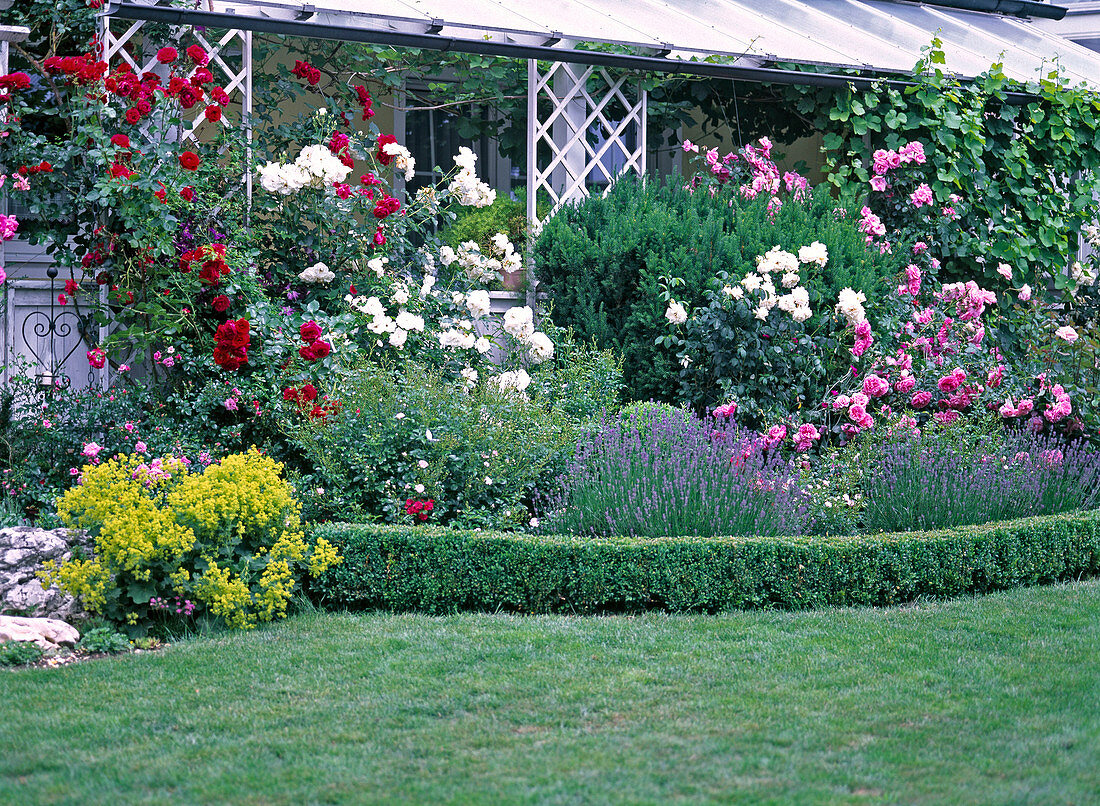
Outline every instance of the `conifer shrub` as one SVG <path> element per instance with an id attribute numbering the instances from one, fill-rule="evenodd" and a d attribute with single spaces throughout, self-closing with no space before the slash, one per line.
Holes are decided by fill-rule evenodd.
<path id="1" fill-rule="evenodd" d="M 809 192 L 789 197 L 778 210 L 769 210 L 767 198 L 745 199 L 737 193 L 691 192 L 678 177 L 665 184 L 625 176 L 604 196 L 594 196 L 559 211 L 545 225 L 535 245 L 536 272 L 541 286 L 550 295 L 555 322 L 573 328 L 580 338 L 620 352 L 624 361 L 624 399 L 681 402 L 680 365 L 672 348 L 654 343 L 668 333 L 660 278 L 678 278 L 677 299 L 689 309 L 705 304 L 705 291 L 720 272 L 736 278 L 755 270 L 757 258 L 776 246 L 793 253 L 817 240 L 828 248 L 829 262 L 806 283 L 823 299 L 834 301 L 843 287 L 863 292 L 872 306 L 898 270 L 898 258 L 868 248 L 863 234 L 857 230 L 858 214 L 838 207 L 826 191 Z"/>

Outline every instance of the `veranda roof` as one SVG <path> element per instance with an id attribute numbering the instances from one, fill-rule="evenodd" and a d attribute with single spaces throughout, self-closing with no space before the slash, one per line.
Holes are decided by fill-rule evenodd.
<path id="1" fill-rule="evenodd" d="M 1051 6 L 1006 0 L 971 0 L 967 3 L 899 0 L 315 0 L 194 0 L 194 8 L 183 8 L 158 0 L 110 0 L 104 11 L 112 16 L 447 50 L 638 67 L 642 69 L 794 83 L 840 83 L 776 69 L 787 62 L 901 75 L 911 70 L 934 35 L 942 39 L 950 72 L 972 77 L 999 61 L 1008 76 L 1026 81 L 1058 64 L 1073 83 L 1084 82 L 1100 90 L 1100 54 L 1060 37 L 1022 17 L 949 7 L 968 4 L 1050 15 Z M 634 56 L 591 52 L 564 54 L 578 43 L 631 45 Z"/>

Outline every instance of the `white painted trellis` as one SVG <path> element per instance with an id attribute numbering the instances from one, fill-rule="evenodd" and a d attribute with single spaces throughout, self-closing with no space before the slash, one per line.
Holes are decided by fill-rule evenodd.
<path id="1" fill-rule="evenodd" d="M 545 71 L 536 60 L 528 60 L 528 141 L 528 219 L 535 229 L 564 204 L 586 197 L 593 185 L 609 186 L 627 171 L 646 172 L 646 93 L 634 73 L 553 60 Z M 209 135 L 208 126 L 243 127 L 250 143 L 253 108 L 253 33 L 244 29 L 199 29 L 190 25 L 170 25 L 168 39 L 183 51 L 188 44 L 198 44 L 209 54 L 209 69 L 234 103 L 216 125 L 205 118 L 205 104 L 197 104 L 183 126 L 167 135 L 180 143 L 201 141 Z M 113 68 L 123 62 L 137 73 L 152 72 L 167 77 L 167 68 L 156 60 L 157 48 L 169 43 L 147 36 L 154 25 L 163 33 L 164 23 L 116 18 L 106 13 L 99 18 L 99 57 Z M 10 298 L 6 327 L 0 333 L 6 358 L 14 348 L 12 310 L 25 303 Z M 54 286 L 43 277 L 10 284 L 9 292 L 42 293 Z M 551 200 L 551 210 L 540 221 L 535 208 L 540 196 Z M 243 179 L 249 202 L 252 194 L 250 169 Z M 100 371 L 99 384 L 108 382 L 104 371 Z M 63 351 L 71 352 L 67 341 Z"/>
<path id="2" fill-rule="evenodd" d="M 647 137 L 646 132 L 647 93 L 631 73 L 614 74 L 605 68 L 579 65 L 562 61 L 553 63 L 545 72 L 536 60 L 528 60 L 528 93 L 527 150 L 528 172 L 527 217 L 532 225 L 540 224 L 564 204 L 586 197 L 591 183 L 611 185 L 622 173 L 631 170 L 643 175 L 646 168 Z M 541 192 L 551 199 L 551 210 L 540 221 L 535 208 Z M 617 172 L 608 167 L 609 158 L 622 155 L 624 162 Z M 550 112 L 543 120 L 539 117 L 542 100 L 550 101 Z M 610 114 L 614 102 L 621 104 L 620 116 Z M 549 160 L 542 162 L 539 155 L 549 151 Z"/>
<path id="3" fill-rule="evenodd" d="M 209 61 L 207 67 L 232 100 L 239 100 L 241 111 L 240 120 L 235 123 L 225 114 L 220 118 L 219 125 L 229 128 L 235 125 L 243 125 L 249 134 L 252 111 L 252 31 L 232 29 L 227 30 L 218 38 L 209 38 L 192 26 L 175 26 L 173 41 L 180 43 L 191 42 L 200 46 L 208 53 Z M 165 67 L 156 60 L 156 51 L 164 42 L 144 42 L 144 33 L 153 23 L 141 20 L 131 22 L 118 34 L 112 30 L 112 17 L 105 15 L 100 18 L 100 58 L 112 66 L 120 62 L 126 63 L 139 75 L 144 72 L 162 73 Z M 196 115 L 187 124 L 186 130 L 178 133 L 179 141 L 198 141 L 201 127 L 208 123 L 203 112 L 206 104 L 196 104 Z M 135 58 L 134 52 L 141 52 L 141 56 Z M 180 54 L 181 59 L 186 60 L 186 54 Z"/>

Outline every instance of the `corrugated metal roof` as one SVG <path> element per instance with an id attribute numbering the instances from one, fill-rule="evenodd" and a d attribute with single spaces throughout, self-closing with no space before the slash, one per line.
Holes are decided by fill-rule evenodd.
<path id="1" fill-rule="evenodd" d="M 447 39 L 464 43 L 489 42 L 568 49 L 578 42 L 632 45 L 668 59 L 701 59 L 714 55 L 746 68 L 788 62 L 896 73 L 908 73 L 935 35 L 943 41 L 948 70 L 967 77 L 979 74 L 995 62 L 1002 62 L 1007 76 L 1022 80 L 1033 79 L 1057 62 L 1071 82 L 1086 82 L 1100 90 L 1100 54 L 1065 39 L 1025 19 L 893 0 L 550 0 L 543 2 L 507 0 L 312 0 L 308 3 L 279 0 L 202 0 L 199 10 L 234 14 L 241 28 L 249 28 L 249 17 L 368 31 L 429 35 L 445 47 Z M 142 5 L 152 0 L 127 0 L 126 6 Z"/>

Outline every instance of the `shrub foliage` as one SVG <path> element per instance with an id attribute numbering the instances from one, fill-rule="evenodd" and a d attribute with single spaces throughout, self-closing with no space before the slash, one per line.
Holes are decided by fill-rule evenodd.
<path id="1" fill-rule="evenodd" d="M 339 560 L 335 548 L 323 538 L 309 545 L 300 527 L 299 507 L 288 484 L 280 476 L 281 465 L 255 451 L 233 455 L 194 474 L 180 461 L 170 458 L 147 463 L 137 456 L 120 457 L 84 469 L 82 483 L 66 492 L 58 502 L 59 515 L 67 527 L 86 529 L 94 540 L 94 556 L 48 565 L 42 576 L 80 598 L 88 610 L 141 631 L 166 613 L 156 605 L 173 597 L 185 597 L 232 627 L 245 628 L 283 616 L 295 586 L 305 571 L 315 576 Z"/>
<path id="2" fill-rule="evenodd" d="M 721 272 L 736 278 L 756 269 L 756 258 L 777 245 L 794 252 L 815 240 L 827 245 L 830 263 L 813 281 L 814 290 L 832 302 L 844 286 L 863 291 L 872 299 L 896 269 L 896 258 L 869 250 L 853 224 L 838 217 L 833 200 L 825 193 L 787 203 L 772 217 L 763 196 L 748 201 L 724 193 L 718 201 L 705 192 L 688 192 L 677 179 L 667 186 L 624 175 L 606 196 L 593 196 L 572 207 L 565 207 L 546 223 L 536 245 L 537 276 L 552 298 L 555 322 L 573 328 L 582 340 L 595 340 L 600 347 L 618 350 L 624 357 L 624 396 L 628 399 L 678 401 L 680 366 L 674 350 L 655 346 L 655 340 L 668 334 L 661 277 L 674 277 L 681 281 L 675 295 L 690 309 L 702 305 L 708 284 Z"/>
<path id="3" fill-rule="evenodd" d="M 322 601 L 336 607 L 362 607 L 440 613 L 460 611 L 573 612 L 582 613 L 660 609 L 676 612 L 704 612 L 763 607 L 798 608 L 838 605 L 889 605 L 922 596 L 946 596 L 1047 582 L 1100 571 L 1100 514 L 1074 513 L 960 528 L 951 531 L 826 538 L 627 538 L 549 537 L 427 528 L 332 524 L 319 527 L 316 535 L 339 546 L 345 559 L 316 581 L 313 590 Z"/>

